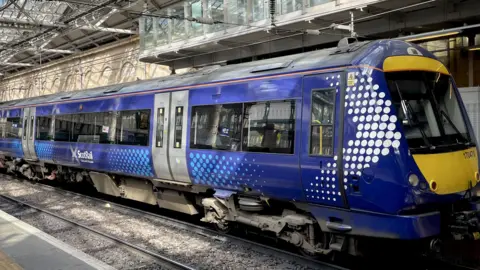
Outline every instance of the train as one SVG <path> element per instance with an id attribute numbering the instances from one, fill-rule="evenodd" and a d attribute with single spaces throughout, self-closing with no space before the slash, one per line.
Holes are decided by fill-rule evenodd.
<path id="1" fill-rule="evenodd" d="M 448 69 L 432 54 L 420 46 L 399 40 L 358 41 L 345 37 L 336 47 L 240 64 L 208 67 L 185 74 L 4 102 L 0 103 L 0 166 L 7 171 L 35 181 L 59 181 L 89 184 L 101 193 L 138 201 L 194 216 L 224 232 L 241 225 L 275 237 L 312 256 L 342 252 L 355 254 L 358 239 L 421 241 L 432 245 L 443 239 L 480 239 L 479 201 L 474 189 L 480 180 L 477 142 L 460 94 Z"/>

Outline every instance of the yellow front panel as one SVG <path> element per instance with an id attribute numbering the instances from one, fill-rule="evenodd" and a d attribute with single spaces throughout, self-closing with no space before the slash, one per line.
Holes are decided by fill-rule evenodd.
<path id="1" fill-rule="evenodd" d="M 412 155 L 421 172 L 429 184 L 432 191 L 438 194 L 449 194 L 463 191 L 468 189 L 470 182 L 472 187 L 476 185 L 476 175 L 478 172 L 478 162 L 477 151 L 475 147 L 468 149 L 454 152 L 434 154 L 420 154 Z M 436 183 L 436 189 L 432 189 L 432 183 Z"/>
<path id="2" fill-rule="evenodd" d="M 390 72 L 413 71 L 423 71 L 438 72 L 444 74 L 449 75 L 447 68 L 439 61 L 434 59 L 421 56 L 392 56 L 385 59 L 383 67 L 384 72 Z"/>

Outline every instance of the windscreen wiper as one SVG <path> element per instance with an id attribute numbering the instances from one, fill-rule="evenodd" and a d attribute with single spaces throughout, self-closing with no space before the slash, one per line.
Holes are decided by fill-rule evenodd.
<path id="1" fill-rule="evenodd" d="M 440 114 L 445 117 L 445 119 L 449 122 L 452 127 L 460 137 L 463 141 L 464 140 L 467 145 L 471 144 L 470 143 L 470 141 L 466 138 L 463 135 L 459 130 L 454 124 L 450 117 L 447 114 L 444 110 L 440 109 Z"/>
<path id="2" fill-rule="evenodd" d="M 429 142 L 428 138 L 425 133 L 419 122 L 420 121 L 415 121 L 409 117 L 411 116 L 409 115 L 415 116 L 415 114 L 409 103 L 405 102 L 403 98 L 400 90 L 398 85 L 396 81 L 395 82 L 396 89 L 401 101 L 404 105 L 403 107 L 407 110 L 406 117 L 407 117 L 409 121 L 409 125 L 413 128 L 412 122 L 414 121 L 417 126 L 418 124 L 418 128 L 421 134 L 423 139 L 426 146 L 431 149 L 436 148 Z"/>
<path id="3" fill-rule="evenodd" d="M 455 125 L 451 119 L 446 112 L 442 109 L 441 109 L 439 104 L 433 91 L 436 87 L 436 85 L 440 77 L 440 73 L 438 73 L 438 77 L 437 78 L 434 82 L 433 88 L 430 89 L 430 92 L 434 102 L 435 106 L 436 107 L 438 112 L 447 120 L 455 131 L 460 137 L 463 141 L 464 140 L 466 145 L 468 145 L 470 144 L 470 140 L 464 137 L 463 135 Z M 426 78 L 424 74 L 425 84 L 427 79 Z"/>

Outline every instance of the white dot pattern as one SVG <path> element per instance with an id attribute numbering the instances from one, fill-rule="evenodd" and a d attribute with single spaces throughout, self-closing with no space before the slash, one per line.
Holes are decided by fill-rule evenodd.
<path id="1" fill-rule="evenodd" d="M 386 89 L 381 88 L 372 76 L 373 70 L 365 67 L 361 73 L 356 72 L 355 85 L 349 87 L 353 89 L 357 89 L 357 95 L 349 95 L 349 101 L 345 110 L 352 113 L 346 114 L 346 121 L 355 127 L 354 138 L 348 139 L 347 133 L 343 151 L 349 154 L 344 157 L 344 170 L 345 178 L 343 179 L 344 183 L 348 184 L 350 175 L 356 175 L 361 176 L 363 169 L 367 168 L 379 162 L 381 158 L 394 152 L 392 148 L 399 148 L 402 135 L 397 129 L 397 118 L 393 113 L 391 108 L 392 104 L 387 96 Z M 348 190 L 347 184 L 344 189 Z"/>

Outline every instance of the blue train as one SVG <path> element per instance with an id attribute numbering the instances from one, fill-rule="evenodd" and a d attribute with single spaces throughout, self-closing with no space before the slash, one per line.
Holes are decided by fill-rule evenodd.
<path id="1" fill-rule="evenodd" d="M 220 230 L 227 231 L 235 224 L 243 224 L 260 229 L 292 244 L 309 254 L 325 254 L 335 251 L 353 251 L 356 239 L 370 236 L 377 239 L 434 240 L 446 233 L 457 238 L 479 238 L 478 205 L 472 190 L 480 180 L 478 156 L 474 134 L 456 86 L 447 68 L 430 53 L 419 46 L 396 40 L 351 42 L 347 38 L 334 48 L 231 66 L 213 67 L 182 75 L 6 102 L 1 104 L 1 165 L 9 171 L 24 175 L 30 179 L 44 179 L 91 183 L 99 192 L 143 202 L 192 215 L 200 214 L 205 222 L 212 223 Z"/>

